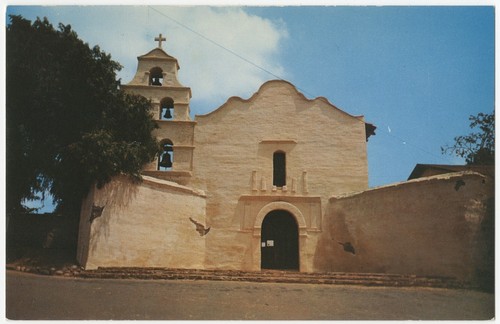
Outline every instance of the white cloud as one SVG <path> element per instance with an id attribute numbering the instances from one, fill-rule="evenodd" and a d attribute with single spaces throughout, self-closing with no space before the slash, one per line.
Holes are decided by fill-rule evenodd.
<path id="1" fill-rule="evenodd" d="M 264 69 L 286 79 L 286 72 L 279 62 L 281 44 L 288 36 L 286 28 L 283 24 L 249 14 L 242 8 L 237 7 L 177 6 L 172 7 L 162 6 L 151 7 L 141 6 L 134 7 L 128 6 L 82 7 L 38 7 L 40 12 L 37 16 L 47 16 L 54 25 L 60 22 L 71 25 L 80 37 L 92 46 L 97 44 L 123 65 L 124 69 L 119 74 L 123 83 L 128 83 L 134 75 L 137 64 L 137 56 L 144 54 L 155 47 L 154 37 L 161 33 L 168 39 L 162 46 L 165 51 L 179 60 L 180 65 L 179 78 L 182 84 L 192 88 L 192 112 L 196 114 L 206 113 L 221 105 L 231 96 L 240 96 L 246 99 L 253 94 L 264 81 L 277 78 L 261 69 Z"/>
<path id="2" fill-rule="evenodd" d="M 285 77 L 285 72 L 278 60 L 280 44 L 287 35 L 286 29 L 260 17 L 250 15 L 240 8 L 192 7 L 188 8 L 157 8 L 163 14 L 155 12 L 160 19 L 165 18 L 162 14 L 172 17 L 182 25 L 169 21 L 165 25 L 167 32 L 167 41 L 165 49 L 168 53 L 178 58 L 181 66 L 180 79 L 183 84 L 192 88 L 194 102 L 206 102 L 208 106 L 199 108 L 197 113 L 205 112 L 217 108 L 209 105 L 220 105 L 229 97 L 235 95 L 246 97 L 250 96 L 264 81 L 276 78 L 272 75 L 267 73 L 263 69 L 281 77 Z"/>

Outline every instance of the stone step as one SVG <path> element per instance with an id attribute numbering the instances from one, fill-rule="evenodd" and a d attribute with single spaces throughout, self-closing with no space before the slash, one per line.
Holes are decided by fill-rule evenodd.
<path id="1" fill-rule="evenodd" d="M 339 272 L 329 273 L 310 273 L 283 271 L 273 271 L 251 272 L 228 270 L 195 270 L 179 269 L 157 268 L 99 268 L 96 272 L 103 273 L 131 273 L 154 274 L 189 274 L 209 275 L 222 276 L 226 275 L 234 277 L 235 276 L 252 276 L 261 278 L 265 277 L 310 278 L 346 278 L 387 280 L 402 279 L 417 280 L 421 279 L 438 281 L 441 280 L 448 280 L 453 278 L 441 277 L 421 277 L 414 275 L 386 274 L 374 273 L 343 273 Z"/>
<path id="2" fill-rule="evenodd" d="M 128 267 L 126 268 L 111 267 L 107 268 L 100 268 L 96 270 L 88 270 L 80 272 L 75 276 L 83 278 L 122 279 L 145 279 L 168 280 L 204 280 L 227 281 L 273 282 L 280 283 L 302 283 L 377 286 L 410 287 L 460 288 L 466 288 L 465 284 L 451 277 L 427 277 L 412 275 L 389 274 L 373 273 L 347 273 L 343 272 L 321 273 L 306 273 L 287 271 L 281 271 L 267 270 L 259 272 L 249 272 L 233 270 L 202 270 L 159 268 L 142 268 Z"/>
<path id="3" fill-rule="evenodd" d="M 112 273 L 164 273 L 162 274 L 173 273 L 178 274 L 185 273 L 194 274 L 221 275 L 228 274 L 226 275 L 236 276 L 240 275 L 251 276 L 266 277 L 270 276 L 274 277 L 278 276 L 295 277 L 341 277 L 380 278 L 390 280 L 394 278 L 411 278 L 442 279 L 450 279 L 447 277 L 428 277 L 430 276 L 422 277 L 414 275 L 389 274 L 379 273 L 350 273 L 340 272 L 318 273 L 311 273 L 292 271 L 283 271 L 267 270 L 256 272 L 249 272 L 234 270 L 209 270 L 187 269 L 159 268 L 118 267 L 101 267 L 97 270 L 87 270 L 87 272 Z"/>

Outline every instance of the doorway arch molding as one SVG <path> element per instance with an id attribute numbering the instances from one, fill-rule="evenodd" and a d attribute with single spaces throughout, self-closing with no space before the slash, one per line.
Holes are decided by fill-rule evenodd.
<path id="1" fill-rule="evenodd" d="M 261 237 L 261 231 L 262 223 L 265 217 L 271 212 L 275 210 L 283 210 L 289 212 L 294 217 L 297 222 L 298 227 L 299 231 L 299 236 L 307 236 L 307 226 L 303 215 L 299 208 L 287 202 L 279 201 L 274 201 L 276 202 L 271 202 L 261 208 L 256 217 L 253 229 L 253 236 Z"/>

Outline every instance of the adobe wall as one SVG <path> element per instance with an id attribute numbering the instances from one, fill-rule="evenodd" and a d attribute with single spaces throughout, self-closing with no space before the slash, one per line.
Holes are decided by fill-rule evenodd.
<path id="1" fill-rule="evenodd" d="M 462 172 L 417 179 L 346 196 L 332 197 L 324 221 L 324 229 L 317 247 L 314 265 L 315 271 L 369 272 L 448 276 L 452 276 L 464 280 L 476 282 L 493 274 L 494 219 L 494 183 L 482 175 L 471 172 Z M 338 242 L 350 242 L 355 249 L 355 255 L 345 251 Z"/>
<path id="2" fill-rule="evenodd" d="M 142 182 L 134 183 L 121 175 L 101 189 L 93 189 L 82 206 L 77 260 L 87 269 L 93 269 L 102 266 L 117 266 L 191 268 L 203 269 L 205 256 L 205 236 L 200 236 L 195 226 L 189 219 L 190 217 L 205 225 L 205 197 L 203 193 L 171 182 L 144 176 Z M 90 221 L 92 205 L 104 207 L 101 216 Z"/>
<path id="3" fill-rule="evenodd" d="M 329 197 L 333 194 L 368 189 L 365 124 L 361 117 L 354 117 L 336 108 L 323 98 L 307 99 L 290 83 L 282 81 L 267 81 L 249 100 L 234 97 L 218 109 L 206 115 L 196 116 L 197 123 L 194 134 L 193 177 L 189 185 L 207 192 L 207 221 L 214 229 L 207 238 L 207 251 L 206 266 L 210 268 L 255 269 L 251 265 L 256 263 L 254 250 L 259 248 L 259 244 L 252 244 L 254 235 L 241 228 L 244 205 L 240 199 L 243 195 L 254 195 L 253 201 L 248 203 L 254 214 L 246 216 L 255 219 L 260 198 L 264 201 L 279 201 L 289 196 L 320 196 L 319 213 L 323 214 Z M 273 193 L 273 152 L 280 150 L 286 153 L 287 191 L 278 190 Z"/>

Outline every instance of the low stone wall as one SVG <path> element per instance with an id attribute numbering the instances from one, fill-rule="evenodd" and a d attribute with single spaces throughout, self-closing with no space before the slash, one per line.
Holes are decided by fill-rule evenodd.
<path id="1" fill-rule="evenodd" d="M 428 276 L 451 276 L 459 279 L 484 285 L 492 284 L 494 269 L 494 180 L 472 172 L 461 172 L 418 179 L 344 196 L 332 197 L 324 220 L 322 236 L 318 242 L 314 264 L 315 271 L 367 272 L 409 274 Z M 347 246 L 348 241 L 353 249 Z"/>
<path id="2" fill-rule="evenodd" d="M 118 177 L 101 189 L 94 189 L 89 195 L 82 208 L 77 258 L 80 264 L 87 269 L 94 269 L 100 266 L 146 267 L 203 268 L 205 255 L 205 236 L 201 236 L 196 230 L 195 224 L 190 221 L 190 217 L 201 224 L 205 224 L 205 197 L 203 193 L 171 182 L 144 176 L 142 183 L 134 183 L 124 177 Z"/>

